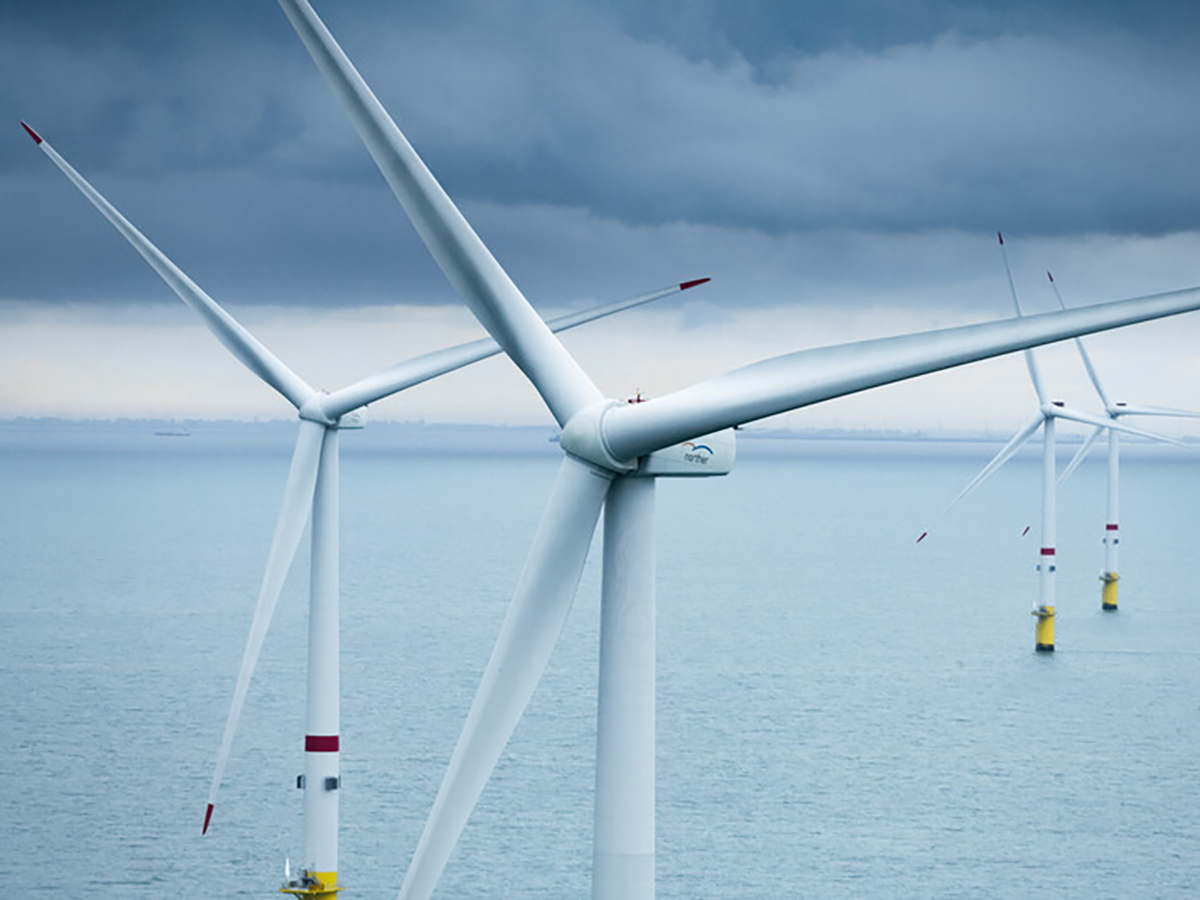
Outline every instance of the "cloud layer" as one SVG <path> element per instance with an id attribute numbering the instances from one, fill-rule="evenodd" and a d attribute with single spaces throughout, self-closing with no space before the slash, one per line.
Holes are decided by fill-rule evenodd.
<path id="1" fill-rule="evenodd" d="M 881 323 L 918 329 L 1004 315 L 1009 307 L 993 239 L 997 226 L 1009 233 L 1019 282 L 1034 307 L 1045 300 L 1043 272 L 1052 267 L 1078 303 L 1194 284 L 1200 185 L 1193 154 L 1200 128 L 1190 109 L 1200 90 L 1200 13 L 1191 5 L 937 2 L 897 5 L 874 0 L 841 4 L 744 2 L 485 3 L 481 0 L 404 4 L 345 0 L 317 7 L 414 143 L 530 298 L 544 308 L 577 307 L 704 274 L 716 278 L 710 297 L 681 307 L 680 333 L 745 323 L 759 310 L 809 311 L 845 326 L 831 340 L 871 337 Z M 274 4 L 16 1 L 0 9 L 0 103 L 13 127 L 0 142 L 0 297 L 8 325 L 58 313 L 85 329 L 81 303 L 125 309 L 174 302 L 154 276 L 27 140 L 15 123 L 25 118 L 217 299 L 238 310 L 297 308 L 313 324 L 328 310 L 457 304 L 382 183 L 333 98 Z"/>
<path id="2" fill-rule="evenodd" d="M 1192 157 L 1200 130 L 1189 104 L 1200 92 L 1200 66 L 1181 40 L 1165 41 L 1153 7 L 1137 32 L 1101 7 L 1079 20 L 1068 6 L 1019 8 L 1004 17 L 969 4 L 929 4 L 903 20 L 870 3 L 834 11 L 806 4 L 699 5 L 485 4 L 412 5 L 341 3 L 324 10 L 336 32 L 441 178 L 464 206 L 539 208 L 540 231 L 524 216 L 521 241 L 507 241 L 507 261 L 518 268 L 577 264 L 586 256 L 548 258 L 561 222 L 585 216 L 599 231 L 687 225 L 722 233 L 802 237 L 832 230 L 887 235 L 951 231 L 984 234 L 1000 226 L 1025 237 L 1073 234 L 1160 235 L 1196 228 L 1200 183 Z M 161 243 L 229 285 L 244 302 L 379 303 L 430 295 L 436 280 L 337 106 L 277 11 L 230 4 L 144 6 L 45 3 L 11 6 L 0 21 L 2 105 L 31 122 Z M 10 261 L 47 259 L 47 265 L 5 265 L 7 298 L 114 299 L 145 290 L 55 172 L 20 142 L 16 126 L 0 148 Z M 597 240 L 591 254 L 620 262 Z"/>

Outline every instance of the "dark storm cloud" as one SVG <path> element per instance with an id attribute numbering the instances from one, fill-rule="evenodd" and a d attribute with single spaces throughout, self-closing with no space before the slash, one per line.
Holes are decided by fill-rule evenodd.
<path id="1" fill-rule="evenodd" d="M 662 0 L 652 3 L 623 0 L 615 4 L 624 27 L 632 34 L 671 44 L 687 54 L 719 58 L 723 53 L 741 56 L 766 72 L 776 58 L 844 49 L 878 52 L 898 45 L 926 42 L 942 34 L 955 33 L 974 39 L 987 39 L 1003 34 L 1033 34 L 1069 36 L 1081 33 L 1123 33 L 1187 47 L 1200 26 L 1200 8 L 1184 0 L 1133 5 L 1121 0 L 997 0 L 848 0 L 835 4 L 804 3 L 782 4 L 775 0 Z"/>
<path id="2" fill-rule="evenodd" d="M 682 2 L 591 4 L 466 2 L 386 4 L 346 1 L 317 7 L 455 198 L 484 215 L 481 230 L 515 274 L 557 269 L 533 287 L 550 292 L 566 291 L 572 273 L 622 266 L 630 232 L 669 228 L 716 240 L 860 231 L 872 233 L 989 232 L 998 224 L 1028 234 L 1158 234 L 1197 228 L 1200 186 L 1193 155 L 1200 133 L 1190 109 L 1200 90 L 1200 65 L 1192 58 L 1199 14 L 1192 4 L 1039 3 L 853 2 L 847 4 Z M 0 188 L 4 196 L 0 296 L 19 299 L 159 297 L 162 289 L 14 125 L 26 117 L 159 244 L 221 300 L 352 304 L 444 300 L 450 296 L 274 3 L 10 3 L 0 9 L 0 106 L 13 126 L 0 141 Z M 672 259 L 661 277 L 649 264 L 637 264 L 635 276 L 670 282 L 679 263 Z M 560 237 L 591 222 L 591 240 Z M 564 254 L 546 261 L 548 244 Z"/>

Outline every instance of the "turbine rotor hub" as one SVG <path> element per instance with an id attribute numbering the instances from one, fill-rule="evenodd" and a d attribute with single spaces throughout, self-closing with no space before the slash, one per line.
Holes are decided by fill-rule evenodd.
<path id="1" fill-rule="evenodd" d="M 604 437 L 603 421 L 609 410 L 625 404 L 615 400 L 604 400 L 581 410 L 571 417 L 563 428 L 560 445 L 565 452 L 600 468 L 619 475 L 633 473 L 637 467 L 637 460 L 626 461 L 617 459 L 610 450 Z"/>
<path id="2" fill-rule="evenodd" d="M 297 410 L 300 419 L 317 423 L 329 427 L 337 425 L 337 420 L 329 416 L 324 408 L 323 399 L 329 395 L 322 393 L 315 393 Z"/>
<path id="3" fill-rule="evenodd" d="M 367 420 L 367 409 L 365 405 L 347 412 L 336 418 L 330 415 L 324 408 L 324 399 L 331 395 L 323 392 L 317 392 L 297 411 L 300 419 L 317 423 L 325 426 L 344 430 L 351 429 L 357 430 L 365 427 Z"/>

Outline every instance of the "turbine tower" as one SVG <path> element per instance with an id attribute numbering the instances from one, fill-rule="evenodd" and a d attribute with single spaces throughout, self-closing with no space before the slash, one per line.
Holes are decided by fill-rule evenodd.
<path id="1" fill-rule="evenodd" d="M 652 544 L 655 478 L 662 476 L 724 474 L 733 465 L 735 425 L 880 385 L 1073 336 L 1200 308 L 1200 289 L 1089 308 L 800 352 L 765 360 L 657 399 L 631 404 L 606 399 L 539 318 L 439 184 L 305 0 L 279 0 L 430 253 L 478 319 L 528 377 L 563 430 L 560 446 L 565 456 L 511 604 L 399 894 L 411 900 L 430 897 L 475 804 L 543 672 L 573 600 L 600 510 L 606 508 L 602 596 L 592 897 L 602 900 L 645 900 L 654 896 L 654 558 Z"/>
<path id="2" fill-rule="evenodd" d="M 68 178 L 91 201 L 236 358 L 294 405 L 301 421 L 284 496 L 211 785 L 202 831 L 207 833 L 246 695 L 283 583 L 310 517 L 312 523 L 306 707 L 305 767 L 297 782 L 304 791 L 305 865 L 295 879 L 288 874 L 284 891 L 312 898 L 333 898 L 338 889 L 338 792 L 340 788 L 339 665 L 339 543 L 338 532 L 339 431 L 364 427 L 366 405 L 438 376 L 500 353 L 499 345 L 488 338 L 418 357 L 330 394 L 318 393 L 272 354 L 148 240 L 33 129 L 22 123 L 27 133 Z M 644 295 L 561 317 L 548 323 L 550 331 L 564 330 L 707 283 L 706 278 L 685 282 Z"/>
<path id="3" fill-rule="evenodd" d="M 1105 429 L 1108 435 L 1107 478 L 1107 511 L 1103 541 L 1105 552 L 1104 567 L 1100 576 L 1102 584 L 1101 609 L 1115 612 L 1118 608 L 1118 546 L 1120 541 L 1119 522 L 1119 469 L 1120 447 L 1118 429 L 1097 427 L 1090 434 L 1063 472 L 1059 482 L 1064 481 L 1085 458 Z M 1114 422 L 1125 416 L 1150 416 L 1184 418 L 1200 418 L 1200 412 L 1154 406 L 1132 406 L 1121 401 L 1114 402 L 1102 385 L 1093 362 L 1082 340 L 1076 337 L 1075 342 L 1090 380 L 1104 406 L 1106 415 Z M 1060 308 L 1064 311 L 1068 309 L 1052 274 L 1048 270 L 1047 275 Z"/>

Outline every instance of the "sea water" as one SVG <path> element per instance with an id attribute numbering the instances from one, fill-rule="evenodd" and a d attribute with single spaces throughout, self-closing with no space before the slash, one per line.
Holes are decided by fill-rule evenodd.
<path id="1" fill-rule="evenodd" d="M 1123 462 L 1120 612 L 1099 610 L 1104 500 L 1102 450 L 1060 492 L 1057 652 L 1033 653 L 1040 476 L 1036 452 L 1016 460 L 915 544 L 915 540 L 994 447 L 745 441 L 731 477 L 658 483 L 658 895 L 665 898 L 850 897 L 1186 897 L 1200 892 L 1200 600 L 1194 567 L 1200 527 L 1200 482 L 1194 460 L 1130 449 Z M 208 785 L 287 470 L 287 448 L 206 450 L 191 439 L 166 438 L 143 448 L 0 449 L 0 622 L 4 641 L 0 747 L 0 838 L 7 882 L 29 898 L 269 897 L 302 851 L 301 799 L 294 778 L 302 769 L 307 553 L 301 549 L 266 642 L 209 835 L 199 836 Z M 499 455 L 356 452 L 348 435 L 342 469 L 342 815 L 340 877 L 347 898 L 395 896 L 517 579 L 558 463 L 552 447 Z M 560 644 L 445 872 L 437 897 L 568 898 L 588 896 L 600 564 L 598 539 Z"/>

